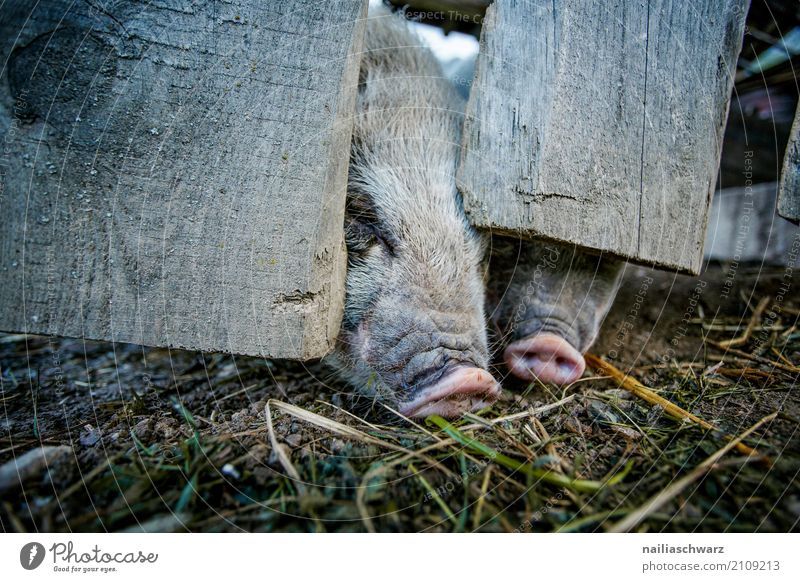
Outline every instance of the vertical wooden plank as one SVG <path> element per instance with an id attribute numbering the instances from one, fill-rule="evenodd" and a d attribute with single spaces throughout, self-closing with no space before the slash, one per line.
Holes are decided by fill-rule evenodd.
<path id="1" fill-rule="evenodd" d="M 727 0 L 709 0 L 697 2 L 684 2 L 669 0 L 651 0 L 648 4 L 647 55 L 641 207 L 639 213 L 638 258 L 699 273 L 710 204 L 714 192 L 736 63 L 741 47 L 747 3 Z"/>
<path id="2" fill-rule="evenodd" d="M 474 82 L 468 106 L 458 180 L 470 218 L 476 226 L 525 237 L 543 237 L 611 253 L 627 259 L 692 272 L 700 270 L 707 212 L 719 160 L 720 143 L 732 84 L 732 73 L 741 42 L 747 0 L 706 0 L 687 4 L 671 0 L 640 2 L 589 3 L 572 0 L 546 2 L 496 1 L 487 10 Z"/>
<path id="3" fill-rule="evenodd" d="M 800 106 L 798 106 L 795 116 L 783 163 L 781 177 L 778 201 L 778 213 L 783 217 L 795 223 L 800 225 Z"/>
<path id="4" fill-rule="evenodd" d="M 0 13 L 0 54 L 5 64 L 0 92 L 0 137 L 8 149 L 0 161 L 4 181 L 0 209 L 4 224 L 0 240 L 0 329 L 278 357 L 309 358 L 322 356 L 332 348 L 342 316 L 345 252 L 342 231 L 352 113 L 366 4 L 360 0 L 258 2 L 254 0 L 142 3 L 125 1 L 106 6 L 59 0 L 45 3 L 11 2 Z"/>

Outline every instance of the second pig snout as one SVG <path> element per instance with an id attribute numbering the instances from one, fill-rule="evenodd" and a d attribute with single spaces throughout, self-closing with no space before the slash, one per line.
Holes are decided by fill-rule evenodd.
<path id="1" fill-rule="evenodd" d="M 583 355 L 562 337 L 552 333 L 544 332 L 531 337 L 514 342 L 507 347 L 504 352 L 504 359 L 510 371 L 516 376 L 522 379 L 531 380 L 537 378 L 541 381 L 563 385 L 572 383 L 581 377 L 585 369 L 585 361 Z"/>

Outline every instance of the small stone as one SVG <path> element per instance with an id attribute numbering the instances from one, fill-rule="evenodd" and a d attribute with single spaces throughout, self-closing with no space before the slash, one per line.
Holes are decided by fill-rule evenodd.
<path id="1" fill-rule="evenodd" d="M 222 474 L 228 477 L 238 480 L 241 476 L 238 470 L 232 465 L 232 464 L 228 463 L 223 466 L 221 470 Z"/>
<path id="2" fill-rule="evenodd" d="M 290 434 L 285 437 L 285 442 L 290 446 L 295 449 L 299 447 L 302 443 L 302 435 L 298 434 Z"/>
<path id="3" fill-rule="evenodd" d="M 74 451 L 68 446 L 44 446 L 35 448 L 11 460 L 0 466 L 0 493 L 22 487 L 26 481 L 39 475 L 62 459 L 69 459 Z"/>
<path id="4" fill-rule="evenodd" d="M 149 418 L 141 421 L 136 424 L 133 429 L 133 433 L 138 439 L 142 440 L 146 440 L 150 434 L 152 427 L 152 422 Z"/>
<path id="5" fill-rule="evenodd" d="M 604 424 L 617 424 L 621 423 L 621 419 L 613 410 L 609 405 L 602 401 L 592 400 L 589 405 L 587 410 L 589 415 L 593 421 Z"/>
<path id="6" fill-rule="evenodd" d="M 612 430 L 622 435 L 624 438 L 632 440 L 639 440 L 644 436 L 640 432 L 632 428 L 624 426 L 611 426 Z"/>
<path id="7" fill-rule="evenodd" d="M 79 438 L 80 445 L 89 446 L 94 446 L 100 439 L 100 435 L 92 425 L 86 424 Z"/>
<path id="8" fill-rule="evenodd" d="M 331 439 L 331 449 L 333 453 L 338 454 L 342 453 L 346 447 L 346 443 L 342 440 L 337 438 Z"/>

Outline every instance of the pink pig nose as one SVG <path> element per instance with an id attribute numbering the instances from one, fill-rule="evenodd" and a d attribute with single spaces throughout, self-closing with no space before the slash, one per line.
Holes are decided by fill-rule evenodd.
<path id="1" fill-rule="evenodd" d="M 488 406 L 496 400 L 500 392 L 500 385 L 489 372 L 476 367 L 457 367 L 433 385 L 425 389 L 422 393 L 412 400 L 401 405 L 399 410 L 404 416 L 420 418 L 435 414 L 446 417 L 456 417 L 466 412 L 479 410 Z"/>
<path id="2" fill-rule="evenodd" d="M 566 385 L 580 379 L 585 369 L 585 361 L 582 355 L 563 338 L 552 333 L 544 332 L 533 337 L 517 341 L 509 345 L 504 352 L 504 359 L 510 370 L 516 376 L 524 380 L 532 380 L 537 378 L 543 382 Z"/>

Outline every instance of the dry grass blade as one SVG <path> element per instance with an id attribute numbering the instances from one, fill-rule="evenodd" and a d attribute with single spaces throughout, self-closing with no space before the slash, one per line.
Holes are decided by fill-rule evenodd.
<path id="1" fill-rule="evenodd" d="M 592 368 L 618 381 L 620 386 L 636 395 L 649 403 L 661 406 L 668 414 L 676 418 L 689 420 L 708 430 L 722 432 L 719 428 L 680 407 L 652 391 L 630 376 L 625 374 L 609 363 L 591 354 L 586 354 L 585 359 Z M 759 455 L 755 450 L 741 442 L 737 442 L 735 446 L 739 452 L 748 455 Z M 761 457 L 762 462 L 769 463 L 767 457 Z"/>
<path id="2" fill-rule="evenodd" d="M 278 442 L 275 434 L 273 425 L 270 404 L 274 401 L 269 400 L 266 405 L 265 410 L 266 421 L 270 442 L 281 464 L 295 484 L 299 492 L 303 493 L 305 486 L 299 474 L 286 453 L 285 446 Z"/>
<path id="3" fill-rule="evenodd" d="M 734 355 L 748 360 L 757 362 L 793 374 L 800 374 L 800 367 L 789 365 L 774 361 L 764 357 L 753 354 L 750 354 L 744 351 L 733 348 L 727 348 L 714 341 L 706 339 L 706 343 L 712 346 Z"/>
<path id="4" fill-rule="evenodd" d="M 719 367 L 713 373 L 735 379 L 740 378 L 744 378 L 751 381 L 766 380 L 773 380 L 775 379 L 774 375 L 769 372 L 750 367 L 736 368 Z"/>
<path id="5" fill-rule="evenodd" d="M 457 527 L 459 523 L 458 520 L 453 512 L 438 492 L 424 477 L 421 472 L 417 471 L 413 464 L 409 463 L 409 468 L 416 476 L 431 497 L 444 512 L 453 525 Z"/>
<path id="6" fill-rule="evenodd" d="M 1 398 L 7 435 L 0 434 L 0 467 L 9 462 L 14 484 L 0 493 L 0 528 L 12 532 L 98 532 L 185 529 L 194 532 L 399 532 L 606 531 L 653 500 L 662 507 L 650 511 L 630 531 L 709 532 L 786 532 L 798 529 L 796 506 L 800 488 L 800 391 L 800 320 L 779 307 L 787 303 L 796 315 L 800 299 L 787 288 L 783 268 L 767 274 L 760 268 L 737 270 L 736 286 L 724 294 L 706 290 L 692 313 L 685 308 L 699 292 L 698 279 L 632 271 L 594 352 L 668 401 L 736 437 L 767 414 L 780 411 L 777 417 L 735 444 L 681 414 L 641 389 L 626 390 L 610 374 L 591 371 L 567 387 L 509 381 L 503 398 L 489 409 L 450 420 L 452 437 L 429 419 L 407 419 L 381 401 L 357 397 L 320 362 L 305 363 L 39 336 L 0 336 Z M 39 469 L 19 457 L 35 447 L 71 445 L 73 452 Z M 706 340 L 731 340 L 745 333 L 761 297 L 773 297 L 744 345 L 717 349 Z M 679 492 L 669 489 L 727 444 L 729 451 Z M 753 457 L 736 451 L 742 442 L 769 456 L 775 464 L 768 471 Z M 724 286 L 730 266 L 710 266 L 704 281 Z M 641 301 L 646 288 L 664 290 L 664 301 Z M 627 327 L 635 304 L 641 325 Z M 30 476 L 19 488 L 17 472 Z"/>
<path id="7" fill-rule="evenodd" d="M 375 425 L 367 421 L 367 420 L 356 415 L 351 412 L 333 404 L 333 403 L 322 400 L 316 400 L 318 404 L 332 408 L 358 422 L 363 424 L 367 426 L 371 429 L 377 432 L 381 432 L 382 431 L 381 427 Z"/>
<path id="8" fill-rule="evenodd" d="M 480 490 L 480 495 L 478 499 L 473 518 L 473 523 L 472 527 L 473 531 L 477 531 L 482 522 L 482 517 L 483 509 L 487 495 L 488 488 L 492 473 L 493 466 L 489 466 L 484 475 Z"/>
<path id="9" fill-rule="evenodd" d="M 382 476 L 391 469 L 407 462 L 413 458 L 427 459 L 428 462 L 433 464 L 449 478 L 455 477 L 455 473 L 442 464 L 436 464 L 435 460 L 427 457 L 427 453 L 442 449 L 456 444 L 454 440 L 449 438 L 440 440 L 417 451 L 410 451 L 406 454 L 398 458 L 375 467 L 367 471 L 363 476 L 361 486 L 358 488 L 356 496 L 356 504 L 363 521 L 367 530 L 371 532 L 375 531 L 372 521 L 366 506 L 366 493 L 368 489 L 368 484 L 373 480 Z"/>
<path id="10" fill-rule="evenodd" d="M 460 431 L 488 428 L 497 424 L 536 416 L 559 408 L 575 399 L 577 395 L 573 394 L 558 401 L 525 411 L 504 416 L 493 419 L 485 419 L 480 423 L 475 423 L 459 427 Z"/>
<path id="11" fill-rule="evenodd" d="M 269 400 L 267 404 L 267 410 L 269 413 L 270 403 L 277 409 L 297 418 L 341 436 L 357 440 L 366 444 L 370 444 L 389 449 L 394 451 L 417 456 L 415 452 L 399 445 L 376 438 L 356 429 L 320 415 L 311 412 L 300 407 L 276 400 Z"/>
<path id="12" fill-rule="evenodd" d="M 413 420 L 403 415 L 398 411 L 384 403 L 381 405 L 387 410 L 399 418 L 413 426 L 417 430 L 421 431 L 426 435 L 435 440 L 439 440 L 439 438 L 424 427 Z"/>
<path id="13" fill-rule="evenodd" d="M 773 420 L 778 416 L 777 412 L 764 417 L 746 431 L 728 443 L 705 460 L 688 474 L 661 491 L 608 530 L 615 533 L 620 533 L 629 531 L 676 496 L 680 494 L 684 489 L 703 475 L 714 468 L 715 464 L 727 453 L 739 444 L 744 439 L 764 424 Z"/>

